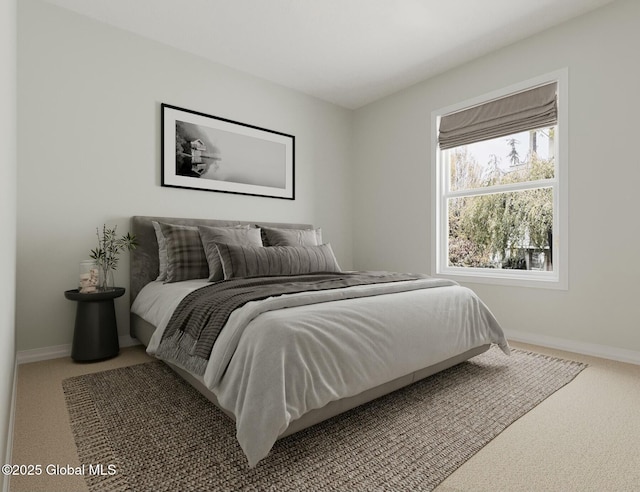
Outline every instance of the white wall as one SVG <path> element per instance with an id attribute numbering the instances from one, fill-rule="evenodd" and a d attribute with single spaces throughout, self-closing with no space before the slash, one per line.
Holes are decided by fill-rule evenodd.
<path id="1" fill-rule="evenodd" d="M 569 291 L 562 291 L 469 284 L 488 304 L 508 331 L 523 332 L 532 338 L 551 337 L 586 345 L 604 346 L 640 352 L 640 263 L 637 255 L 640 238 L 637 197 L 640 169 L 637 152 L 640 74 L 637 49 L 640 44 L 640 2 L 632 0 L 617 2 L 355 111 L 354 127 L 354 266 L 358 269 L 386 269 L 404 271 L 430 271 L 431 228 L 430 164 L 430 114 L 435 110 L 565 67 L 569 68 Z"/>
<path id="2" fill-rule="evenodd" d="M 2 229 L 0 236 L 0 285 L 0 359 L 0 424 L 0 456 L 4 456 L 7 441 L 10 406 L 13 384 L 15 357 L 15 281 L 16 259 L 16 190 L 17 186 L 16 169 L 16 55 L 16 0 L 1 0 L 0 5 L 0 78 L 0 133 L 2 140 L 0 147 L 0 225 Z M 4 480 L 0 477 L 0 487 Z"/>
<path id="3" fill-rule="evenodd" d="M 120 232 L 127 232 L 130 215 L 152 215 L 273 221 L 308 222 L 320 225 L 343 266 L 351 267 L 350 171 L 352 112 L 88 19 L 37 0 L 21 0 L 18 15 L 18 127 L 19 133 L 17 326 L 18 350 L 24 350 L 72 343 L 75 304 L 64 299 L 63 291 L 75 287 L 79 260 L 86 258 L 95 241 L 95 228 L 104 222 L 117 225 Z M 160 102 L 296 135 L 296 201 L 160 187 Z M 116 300 L 119 334 L 128 334 L 128 298 Z M 124 253 L 115 283 L 128 287 L 128 255 Z"/>

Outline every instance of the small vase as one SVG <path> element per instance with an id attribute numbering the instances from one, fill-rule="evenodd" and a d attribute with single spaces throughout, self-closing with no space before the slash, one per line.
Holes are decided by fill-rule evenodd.
<path id="1" fill-rule="evenodd" d="M 109 291 L 114 290 L 114 283 L 113 270 L 108 268 L 101 268 L 100 275 L 100 291 Z"/>

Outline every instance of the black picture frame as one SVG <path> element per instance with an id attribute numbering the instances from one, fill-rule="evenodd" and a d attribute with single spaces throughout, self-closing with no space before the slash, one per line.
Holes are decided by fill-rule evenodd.
<path id="1" fill-rule="evenodd" d="M 161 185 L 165 187 L 180 188 L 295 200 L 295 137 L 288 134 L 187 109 L 161 103 Z"/>

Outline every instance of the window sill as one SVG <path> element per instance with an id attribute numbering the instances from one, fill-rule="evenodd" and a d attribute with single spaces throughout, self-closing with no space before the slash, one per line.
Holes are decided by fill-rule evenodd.
<path id="1" fill-rule="evenodd" d="M 513 287 L 538 288 L 556 290 L 568 290 L 567 282 L 556 275 L 542 272 L 538 275 L 534 274 L 519 274 L 514 271 L 501 272 L 497 270 L 488 272 L 485 270 L 479 271 L 475 271 L 471 269 L 457 269 L 449 268 L 442 271 L 438 271 L 434 276 L 450 279 L 460 283 L 474 283 Z"/>

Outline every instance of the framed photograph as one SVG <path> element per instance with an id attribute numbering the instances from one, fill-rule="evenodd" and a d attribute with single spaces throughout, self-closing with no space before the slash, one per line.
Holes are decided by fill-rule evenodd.
<path id="1" fill-rule="evenodd" d="M 295 136 L 161 103 L 162 148 L 161 179 L 162 186 L 251 195 L 295 200 L 294 164 Z"/>

